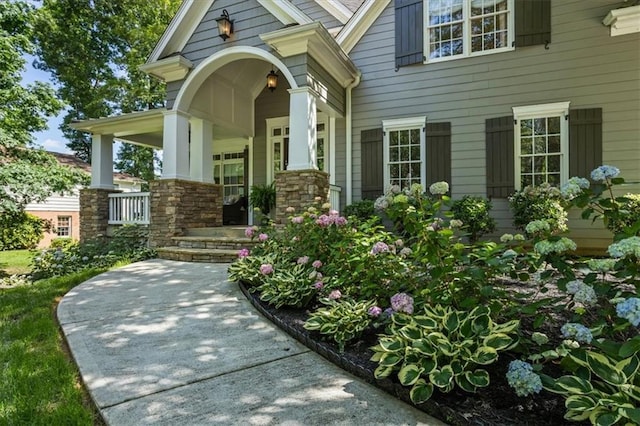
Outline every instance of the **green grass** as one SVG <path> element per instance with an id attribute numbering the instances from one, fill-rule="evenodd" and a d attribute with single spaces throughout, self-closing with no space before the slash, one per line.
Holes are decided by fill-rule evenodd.
<path id="1" fill-rule="evenodd" d="M 54 308 L 57 301 L 72 288 L 103 271 L 99 270 L 89 270 L 72 275 L 39 281 L 32 285 L 0 290 L 0 425 L 92 425 L 97 421 L 92 407 L 80 384 L 78 372 L 73 362 L 63 351 L 63 340 L 55 316 Z"/>
<path id="2" fill-rule="evenodd" d="M 0 278 L 17 274 L 28 274 L 30 271 L 30 265 L 33 255 L 32 251 L 26 250 L 14 250 L 10 251 L 0 251 Z"/>

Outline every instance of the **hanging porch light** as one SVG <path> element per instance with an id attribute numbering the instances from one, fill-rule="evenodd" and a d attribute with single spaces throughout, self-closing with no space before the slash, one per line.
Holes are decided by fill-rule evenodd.
<path id="1" fill-rule="evenodd" d="M 222 15 L 218 18 L 216 20 L 218 26 L 219 36 L 225 41 L 230 37 L 233 32 L 233 22 L 230 18 L 228 13 L 226 9 L 223 9 Z"/>
<path id="2" fill-rule="evenodd" d="M 273 67 L 272 69 L 266 77 L 267 79 L 267 88 L 272 92 L 277 88 L 278 75 L 274 72 Z"/>

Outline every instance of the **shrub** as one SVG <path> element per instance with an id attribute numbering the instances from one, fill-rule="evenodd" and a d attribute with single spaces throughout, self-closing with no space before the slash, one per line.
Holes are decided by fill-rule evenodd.
<path id="1" fill-rule="evenodd" d="M 362 221 L 366 221 L 370 219 L 375 216 L 374 203 L 372 200 L 361 200 L 353 203 L 345 207 L 344 212 L 345 217 L 355 217 Z"/>
<path id="2" fill-rule="evenodd" d="M 481 197 L 465 196 L 461 199 L 453 202 L 451 208 L 454 219 L 462 221 L 462 228 L 469 233 L 469 238 L 472 243 L 476 241 L 483 235 L 494 231 L 496 226 L 495 220 L 490 215 L 490 211 L 492 206 L 490 201 Z"/>
<path id="3" fill-rule="evenodd" d="M 77 243 L 77 241 L 76 241 L 71 238 L 56 238 L 51 241 L 51 242 L 49 246 L 50 249 L 55 249 L 59 248 L 63 249 L 67 249 L 71 247 Z"/>
<path id="4" fill-rule="evenodd" d="M 249 199 L 250 204 L 255 208 L 258 208 L 264 215 L 268 215 L 275 205 L 276 203 L 276 192 L 274 183 L 266 185 L 255 185 L 251 187 Z"/>
<path id="5" fill-rule="evenodd" d="M 4 213 L 0 219 L 0 250 L 32 249 L 36 247 L 39 241 L 43 238 L 45 229 L 48 229 L 48 223 L 40 218 L 25 212 L 21 212 L 16 214 Z"/>
<path id="6" fill-rule="evenodd" d="M 620 215 L 614 219 L 610 220 L 607 224 L 607 228 L 615 234 L 623 234 L 625 228 L 634 227 L 640 220 L 640 194 L 633 194 L 629 193 L 624 195 L 620 201 Z M 635 230 L 635 235 L 640 236 L 640 226 Z"/>
<path id="7" fill-rule="evenodd" d="M 567 213 L 563 206 L 563 199 L 559 189 L 545 183 L 538 186 L 527 186 L 521 190 L 515 192 L 509 199 L 510 207 L 514 216 L 514 224 L 517 229 L 525 230 L 527 224 L 533 221 L 540 220 L 548 221 L 551 227 L 553 234 L 561 233 L 567 231 Z"/>

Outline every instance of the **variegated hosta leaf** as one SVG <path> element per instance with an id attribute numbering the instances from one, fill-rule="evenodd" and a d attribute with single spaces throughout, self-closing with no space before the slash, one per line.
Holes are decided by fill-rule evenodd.
<path id="1" fill-rule="evenodd" d="M 486 370 L 478 369 L 472 372 L 468 371 L 464 372 L 465 377 L 473 386 L 478 387 L 485 387 L 489 385 L 490 379 L 489 374 Z"/>
<path id="2" fill-rule="evenodd" d="M 410 398 L 415 404 L 419 404 L 424 402 L 428 400 L 432 396 L 434 388 L 432 384 L 427 382 L 423 379 L 420 379 L 415 383 L 410 392 Z"/>
<path id="3" fill-rule="evenodd" d="M 622 370 L 618 369 L 610 363 L 608 358 L 603 355 L 589 351 L 587 353 L 587 362 L 589 367 L 595 374 L 608 383 L 615 385 L 621 385 L 627 382 L 627 378 Z"/>
<path id="4" fill-rule="evenodd" d="M 496 349 L 492 347 L 486 346 L 478 348 L 471 358 L 471 361 L 477 364 L 483 365 L 487 365 L 492 363 L 498 358 L 498 354 Z"/>
<path id="5" fill-rule="evenodd" d="M 469 381 L 464 374 L 460 374 L 455 376 L 455 381 L 458 386 L 462 389 L 467 392 L 474 393 L 477 391 L 477 387 L 472 384 Z"/>
<path id="6" fill-rule="evenodd" d="M 512 344 L 514 340 L 506 334 L 502 333 L 493 333 L 485 338 L 483 342 L 485 346 L 491 347 L 497 350 L 502 350 L 508 347 Z"/>
<path id="7" fill-rule="evenodd" d="M 442 367 L 442 369 L 437 369 L 429 374 L 429 379 L 431 383 L 440 388 L 444 388 L 450 385 L 453 379 L 454 375 L 453 371 L 449 365 L 447 365 Z"/>
<path id="8" fill-rule="evenodd" d="M 580 412 L 595 409 L 598 404 L 595 400 L 590 397 L 586 395 L 570 395 L 565 401 L 565 407 L 569 410 L 571 410 Z"/>
<path id="9" fill-rule="evenodd" d="M 554 382 L 559 387 L 565 390 L 571 394 L 588 394 L 593 391 L 593 387 L 590 382 L 575 376 L 566 375 L 559 378 Z"/>
<path id="10" fill-rule="evenodd" d="M 400 369 L 398 373 L 398 378 L 400 382 L 403 386 L 410 386 L 416 383 L 420 377 L 424 370 L 415 364 L 408 364 Z"/>
<path id="11" fill-rule="evenodd" d="M 395 365 L 399 363 L 402 359 L 402 358 L 399 354 L 388 352 L 390 353 L 387 353 L 383 354 L 380 360 L 380 364 L 381 366 L 390 367 Z"/>
<path id="12" fill-rule="evenodd" d="M 389 366 L 389 367 L 383 365 L 379 365 L 374 371 L 374 377 L 377 379 L 382 379 L 388 377 L 393 371 L 393 366 Z"/>

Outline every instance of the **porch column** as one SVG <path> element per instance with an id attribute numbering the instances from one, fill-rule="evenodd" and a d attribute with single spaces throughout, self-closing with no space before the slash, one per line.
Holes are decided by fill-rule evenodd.
<path id="1" fill-rule="evenodd" d="M 162 179 L 178 179 L 189 180 L 189 115 L 181 111 L 172 110 L 164 112 L 163 155 Z"/>
<path id="2" fill-rule="evenodd" d="M 213 132 L 213 124 L 209 121 L 193 117 L 190 121 L 191 128 L 190 155 L 190 172 L 191 180 L 195 181 L 213 183 L 213 152 L 212 148 Z"/>
<path id="3" fill-rule="evenodd" d="M 317 144 L 316 123 L 317 125 L 316 99 L 315 95 L 309 87 L 303 87 L 296 89 L 289 89 L 290 97 L 290 114 L 289 121 L 290 131 L 289 153 L 287 170 L 306 170 L 313 169 L 317 170 Z"/>
<path id="4" fill-rule="evenodd" d="M 92 134 L 91 181 L 90 188 L 98 189 L 114 189 L 113 180 L 113 135 L 109 134 Z"/>

